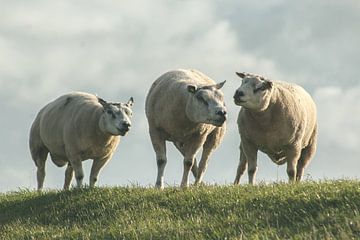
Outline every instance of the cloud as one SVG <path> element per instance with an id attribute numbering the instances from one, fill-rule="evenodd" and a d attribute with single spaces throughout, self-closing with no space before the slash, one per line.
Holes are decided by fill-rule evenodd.
<path id="1" fill-rule="evenodd" d="M 267 4 L 246 3 L 236 4 L 232 2 L 224 5 L 219 3 L 220 13 L 226 19 L 230 19 L 231 27 L 237 30 L 237 36 L 242 47 L 246 52 L 256 57 L 270 59 L 275 63 L 275 67 L 281 70 L 281 75 L 269 75 L 274 78 L 280 78 L 299 83 L 309 88 L 322 87 L 328 84 L 334 84 L 348 87 L 357 83 L 358 68 L 357 64 L 360 60 L 360 49 L 355 47 L 360 40 L 360 36 L 357 23 L 360 19 L 360 5 L 354 0 L 338 1 L 334 0 L 328 1 L 307 1 L 267 1 Z"/>
<path id="2" fill-rule="evenodd" d="M 336 148 L 345 148 L 343 149 L 360 155 L 359 145 L 360 147 L 360 108 L 356 104 L 360 96 L 360 85 L 347 89 L 343 89 L 339 87 L 330 87 L 332 86 L 321 88 L 316 90 L 314 96 L 316 102 L 318 106 L 319 121 L 319 125 L 321 137 L 329 146 L 336 146 Z"/>
<path id="3" fill-rule="evenodd" d="M 145 5 L 146 12 L 139 9 L 137 5 L 145 1 L 137 1 L 124 5 L 113 1 L 100 6 L 95 2 L 89 1 L 84 12 L 84 4 L 61 1 L 54 5 L 46 2 L 35 4 L 11 4 L 8 11 L 4 14 L 0 29 L 6 33 L 0 43 L 0 50 L 5 54 L 0 63 L 0 81 L 4 86 L 3 95 L 12 92 L 17 94 L 8 96 L 20 100 L 33 100 L 33 94 L 44 96 L 43 100 L 50 98 L 53 93 L 58 94 L 62 92 L 77 89 L 103 90 L 105 94 L 115 95 L 115 89 L 122 89 L 126 91 L 137 91 L 136 86 L 138 82 L 150 83 L 163 72 L 174 68 L 189 67 L 213 70 L 208 74 L 221 78 L 226 69 L 233 71 L 238 65 L 250 69 L 259 69 L 265 72 L 275 72 L 274 66 L 270 59 L 256 58 L 249 54 L 242 54 L 235 32 L 227 20 L 219 19 L 212 4 L 204 2 L 159 2 Z M 106 91 L 103 85 L 111 86 L 110 91 Z M 138 91 L 139 96 L 143 91 Z"/>

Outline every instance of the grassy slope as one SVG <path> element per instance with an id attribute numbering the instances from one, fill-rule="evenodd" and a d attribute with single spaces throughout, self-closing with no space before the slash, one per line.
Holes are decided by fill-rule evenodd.
<path id="1" fill-rule="evenodd" d="M 230 186 L 209 186 L 186 189 L 168 188 L 163 191 L 134 187 L 125 187 L 85 189 L 42 193 L 23 191 L 12 193 L 0 194 L 0 239 L 175 239 L 272 239 L 294 238 L 299 239 L 360 239 L 360 181 L 343 181 L 309 182 L 295 185 L 281 184 L 236 187 Z"/>

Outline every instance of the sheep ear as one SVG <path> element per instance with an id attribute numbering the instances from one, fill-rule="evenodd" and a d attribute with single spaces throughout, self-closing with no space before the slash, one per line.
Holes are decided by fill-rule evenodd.
<path id="1" fill-rule="evenodd" d="M 132 107 L 134 103 L 133 97 L 130 97 L 129 101 L 125 104 L 129 107 Z"/>
<path id="2" fill-rule="evenodd" d="M 193 85 L 188 85 L 187 88 L 188 92 L 193 93 L 195 93 L 197 90 L 197 86 Z"/>
<path id="3" fill-rule="evenodd" d="M 106 101 L 99 97 L 97 97 L 99 103 L 103 106 L 104 110 L 109 108 L 109 103 L 106 102 Z"/>
<path id="4" fill-rule="evenodd" d="M 236 72 L 236 75 L 240 77 L 240 78 L 244 78 L 249 74 L 244 73 L 246 72 L 239 73 L 241 72 Z"/>
<path id="5" fill-rule="evenodd" d="M 273 86 L 273 82 L 269 81 L 266 81 L 266 79 L 263 83 L 261 89 L 262 87 L 262 91 L 263 90 L 271 89 Z"/>
<path id="6" fill-rule="evenodd" d="M 269 81 L 265 81 L 267 80 L 264 81 L 258 85 L 258 86 L 255 90 L 255 92 L 260 91 L 264 91 L 272 88 L 273 86 L 273 82 Z"/>
<path id="7" fill-rule="evenodd" d="M 221 89 L 224 85 L 226 82 L 226 80 L 222 82 L 215 85 L 216 90 L 217 89 Z"/>
<path id="8" fill-rule="evenodd" d="M 104 107 L 108 105 L 108 103 L 103 99 L 99 97 L 97 97 L 99 103 Z"/>
<path id="9" fill-rule="evenodd" d="M 266 81 L 262 81 L 264 82 L 258 84 L 254 90 L 254 93 L 256 93 L 260 91 L 264 91 L 272 88 L 273 86 L 273 82 L 265 80 Z"/>

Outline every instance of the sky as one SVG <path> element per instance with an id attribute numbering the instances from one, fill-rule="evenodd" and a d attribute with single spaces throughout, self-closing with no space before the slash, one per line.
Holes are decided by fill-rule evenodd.
<path id="1" fill-rule="evenodd" d="M 296 83 L 304 87 L 313 97 L 317 105 L 319 130 L 317 154 L 305 171 L 305 180 L 320 180 L 345 178 L 360 179 L 360 82 L 358 78 L 360 74 L 360 3 L 356 0 L 287 1 L 283 0 L 249 1 L 155 0 L 107 1 L 81 0 L 46 1 L 24 0 L 10 1 L 0 0 L 0 131 L 0 192 L 36 188 L 36 167 L 30 155 L 28 144 L 30 127 L 37 113 L 45 104 L 63 94 L 73 91 L 82 91 L 97 94 L 106 100 L 124 102 L 132 95 L 135 101 L 134 108 L 133 127 L 127 136 L 123 137 L 113 157 L 101 172 L 97 186 L 118 186 L 139 185 L 149 187 L 154 186 L 157 172 L 155 154 L 151 145 L 144 108 L 146 95 L 153 81 L 167 71 L 182 68 L 196 68 L 218 82 L 227 80 L 223 90 L 228 111 L 228 128 L 222 143 L 211 156 L 204 180 L 209 184 L 231 184 L 234 180 L 239 159 L 239 136 L 236 123 L 239 107 L 233 103 L 232 96 L 241 83 L 234 71 L 242 71 L 260 74 L 269 78 Z M 287 181 L 286 166 L 277 166 L 263 154 L 259 154 L 257 182 L 272 182 Z M 168 143 L 168 161 L 165 171 L 165 182 L 167 186 L 179 186 L 183 170 L 182 156 Z M 62 189 L 65 168 L 57 168 L 48 157 L 44 187 L 50 189 Z M 87 183 L 92 160 L 84 161 L 85 183 Z M 247 173 L 241 179 L 242 184 L 247 184 Z"/>

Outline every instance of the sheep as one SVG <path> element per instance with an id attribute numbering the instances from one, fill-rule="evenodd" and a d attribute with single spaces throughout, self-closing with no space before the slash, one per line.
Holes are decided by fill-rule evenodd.
<path id="1" fill-rule="evenodd" d="M 191 169 L 195 179 L 195 184 L 201 184 L 207 166 L 209 157 L 215 148 L 219 145 L 223 138 L 226 128 L 226 122 L 227 114 L 221 89 L 226 81 L 217 84 L 207 76 L 196 70 L 186 70 L 180 69 L 167 72 L 158 78 L 152 85 L 146 98 L 146 114 L 148 121 L 150 137 L 156 156 L 158 171 L 156 183 L 156 187 L 164 189 L 164 170 L 167 162 L 166 151 L 166 141 L 171 141 L 184 157 L 183 163 L 184 169 L 181 183 L 181 187 L 189 187 L 189 172 Z M 202 155 L 198 168 L 196 162 L 195 155 L 202 146 L 203 148 Z"/>
<path id="2" fill-rule="evenodd" d="M 37 188 L 39 191 L 43 188 L 43 184 L 45 176 L 45 163 L 49 152 L 53 163 L 59 167 L 67 165 L 65 173 L 65 181 L 63 187 L 65 190 L 69 189 L 73 176 L 74 172 L 77 183 L 77 187 L 81 187 L 84 175 L 82 165 L 82 161 L 93 158 L 93 162 L 90 175 L 90 187 L 94 186 L 97 180 L 99 172 L 112 156 L 120 140 L 119 136 L 125 136 L 131 127 L 132 107 L 134 101 L 132 97 L 127 103 L 109 103 L 102 99 L 94 95 L 82 92 L 73 92 L 61 96 L 48 104 L 39 111 L 31 127 L 29 141 L 31 155 L 37 168 Z"/>
<path id="3" fill-rule="evenodd" d="M 271 81 L 262 76 L 246 73 L 240 73 L 236 73 L 242 80 L 242 84 L 236 91 L 233 98 L 236 105 L 241 106 L 237 122 L 241 140 L 240 147 L 240 159 L 234 184 L 238 184 L 248 164 L 248 170 L 249 184 L 254 184 L 257 167 L 257 154 L 258 150 L 266 153 L 273 162 L 279 165 L 287 163 L 287 171 L 289 182 L 300 181 L 303 175 L 305 168 L 311 160 L 316 151 L 317 135 L 317 121 L 316 106 L 310 95 L 301 87 L 297 85 L 280 81 Z"/>

